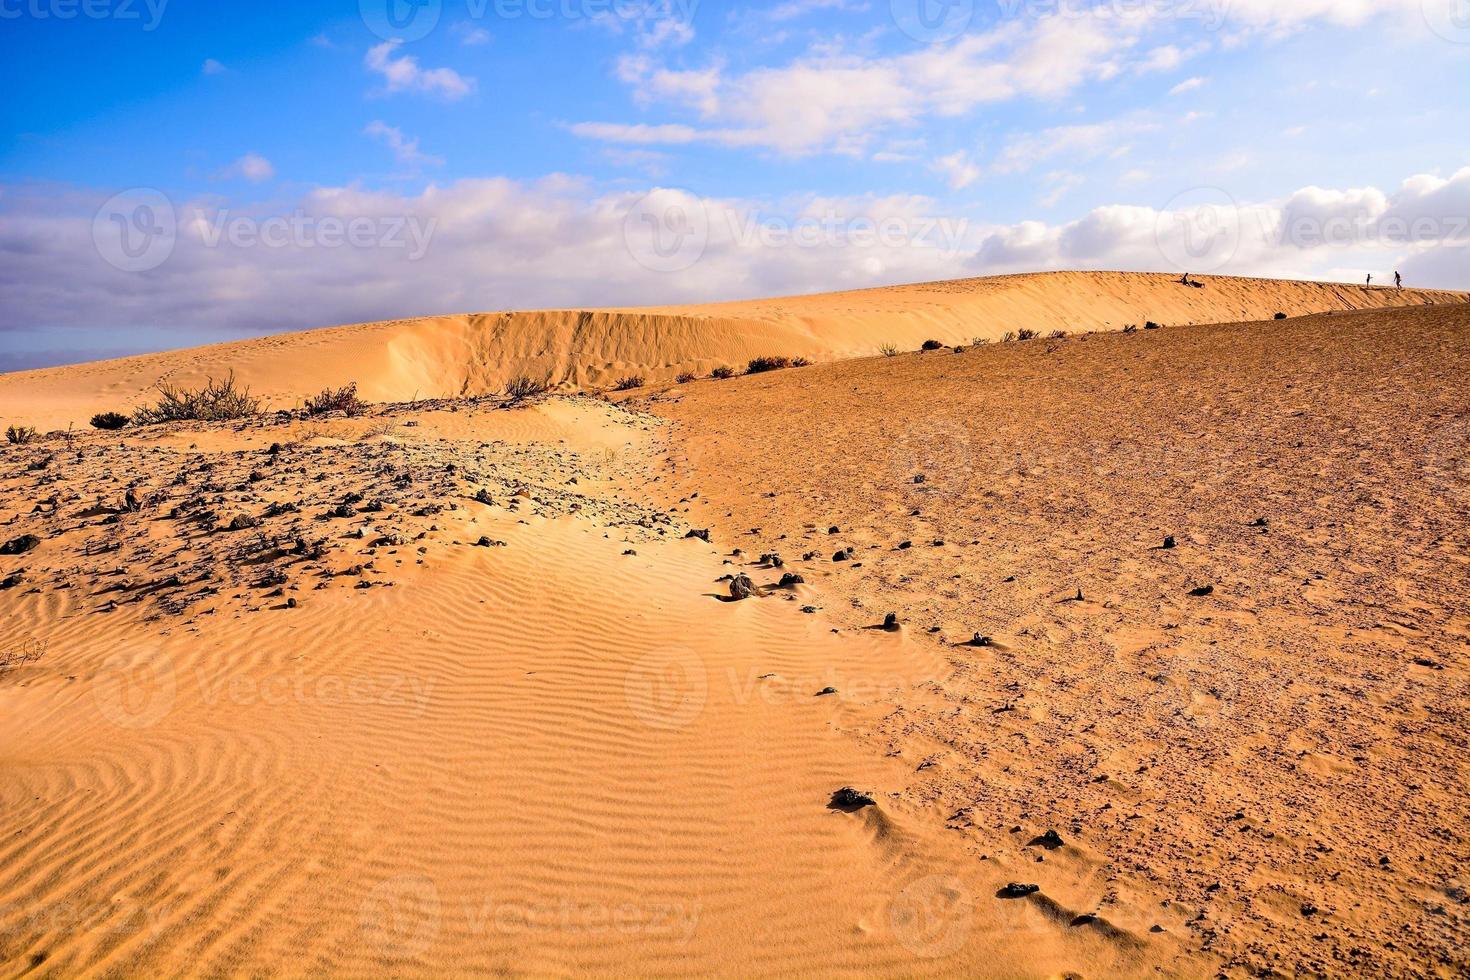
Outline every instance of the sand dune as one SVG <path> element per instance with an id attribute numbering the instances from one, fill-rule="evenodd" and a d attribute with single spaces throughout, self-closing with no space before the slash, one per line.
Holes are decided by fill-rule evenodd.
<path id="1" fill-rule="evenodd" d="M 161 380 L 193 386 L 231 370 L 276 407 L 289 408 L 322 389 L 356 381 L 368 399 L 387 402 L 499 392 L 510 378 L 524 374 L 567 388 L 608 387 L 627 375 L 669 381 L 685 370 L 703 374 L 720 365 L 739 366 L 758 355 L 803 356 L 820 361 L 870 355 L 885 343 L 911 350 L 927 339 L 966 344 L 977 337 L 995 340 L 1010 330 L 1105 330 L 1150 320 L 1174 325 L 1264 319 L 1274 316 L 1464 301 L 1466 294 L 1263 280 L 1206 277 L 1204 288 L 1192 288 L 1167 275 L 1071 272 L 958 281 L 716 305 L 641 309 L 493 313 L 434 317 L 341 327 L 86 365 L 0 375 L 0 419 L 51 429 L 84 424 L 96 411 L 130 411 Z"/>
<path id="2" fill-rule="evenodd" d="M 1221 280 L 1200 291 L 1152 277 L 1042 276 L 788 300 L 667 313 L 620 333 L 622 315 L 522 314 L 535 330 L 472 328 L 484 345 L 469 358 L 451 318 L 343 329 L 0 378 L 2 397 L 43 404 L 43 419 L 115 404 L 166 370 L 181 381 L 231 365 L 264 392 L 296 392 L 351 380 L 411 395 L 489 387 L 507 347 L 576 366 L 583 344 L 617 352 L 614 371 L 702 359 L 706 339 L 758 354 L 777 337 L 802 337 L 835 363 L 626 393 L 377 403 L 359 415 L 290 413 L 46 437 L 0 450 L 0 971 L 8 975 L 1031 976 L 1464 975 L 1470 920 L 1465 746 L 1470 494 L 1470 307 L 1427 295 Z M 1073 326 L 1085 315 L 1127 318 L 1146 298 L 1164 321 L 1204 313 L 1213 296 L 1258 313 L 1415 299 L 1414 308 L 1002 343 L 883 358 L 874 345 L 977 336 L 973 322 Z M 554 356 L 534 346 L 553 333 L 568 345 Z M 757 595 L 729 602 L 741 574 Z"/>
<path id="3" fill-rule="evenodd" d="M 894 611 L 912 635 L 946 650 L 951 670 L 863 732 L 908 765 L 901 799 L 947 825 L 975 856 L 1025 855 L 1024 841 L 1055 827 L 1067 842 L 1032 872 L 1044 899 L 1116 922 L 1143 922 L 1167 908 L 1188 922 L 1161 923 L 1235 975 L 1464 975 L 1470 919 L 1465 826 L 1470 817 L 1470 767 L 1464 749 L 1470 643 L 1470 305 L 1035 341 L 853 362 L 670 388 L 652 407 L 675 421 L 664 501 L 751 555 L 780 546 L 824 595 L 834 621 L 858 630 Z"/>

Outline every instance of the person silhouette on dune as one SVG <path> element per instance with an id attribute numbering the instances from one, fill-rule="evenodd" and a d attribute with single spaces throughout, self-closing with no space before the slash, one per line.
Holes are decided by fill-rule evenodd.
<path id="1" fill-rule="evenodd" d="M 1394 275 L 1395 283 L 1395 287 L 1398 289 L 1402 289 L 1402 277 L 1400 272 L 1396 271 Z"/>

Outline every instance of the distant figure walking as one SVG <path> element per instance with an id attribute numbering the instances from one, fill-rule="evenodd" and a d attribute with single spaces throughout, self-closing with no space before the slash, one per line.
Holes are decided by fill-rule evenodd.
<path id="1" fill-rule="evenodd" d="M 1373 279 L 1372 273 L 1367 275 L 1367 286 L 1371 287 Z"/>
<path id="2" fill-rule="evenodd" d="M 1402 289 L 1402 277 L 1400 273 L 1396 271 L 1394 276 L 1395 280 L 1395 287 L 1398 289 Z"/>

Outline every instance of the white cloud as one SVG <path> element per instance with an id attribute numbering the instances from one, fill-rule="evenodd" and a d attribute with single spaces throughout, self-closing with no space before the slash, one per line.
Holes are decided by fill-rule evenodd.
<path id="1" fill-rule="evenodd" d="M 1121 119 L 1100 123 L 1056 127 L 1036 133 L 1013 136 L 993 166 L 998 174 L 1013 174 L 1023 172 L 1055 157 L 1069 157 L 1081 159 L 1120 158 L 1126 155 L 1131 147 L 1128 141 L 1139 135 L 1156 131 L 1159 127 L 1155 124 L 1139 120 Z"/>
<path id="2" fill-rule="evenodd" d="M 1183 81 L 1172 87 L 1169 91 L 1169 95 L 1174 96 L 1178 96 L 1199 89 L 1205 85 L 1206 81 L 1203 77 L 1194 77 Z"/>
<path id="3" fill-rule="evenodd" d="M 382 43 L 370 49 L 364 59 L 366 67 L 383 78 L 389 93 L 407 91 L 438 95 L 449 100 L 457 100 L 469 94 L 474 89 L 475 79 L 465 77 L 450 68 L 421 69 L 416 58 L 408 55 L 393 57 L 402 42 L 395 40 Z"/>
<path id="4" fill-rule="evenodd" d="M 221 179 L 242 179 L 252 183 L 261 183 L 275 176 L 275 166 L 266 158 L 253 152 L 246 154 L 235 161 L 217 175 Z"/>
<path id="5" fill-rule="evenodd" d="M 489 31 L 468 22 L 459 22 L 453 29 L 454 33 L 458 35 L 462 45 L 469 46 L 481 46 L 490 42 L 493 38 Z"/>
<path id="6" fill-rule="evenodd" d="M 823 151 L 864 156 L 879 135 L 894 129 L 911 129 L 926 119 L 964 116 L 979 106 L 1021 99 L 1061 99 L 1090 81 L 1112 78 L 1124 69 L 1136 40 L 1129 21 L 1048 17 L 1029 24 L 1010 23 L 901 56 L 870 58 L 835 49 L 817 49 L 781 67 L 760 67 L 733 75 L 717 65 L 698 71 L 673 71 L 654 66 L 646 56 L 623 59 L 616 76 L 633 88 L 634 99 L 645 106 L 660 103 L 696 111 L 707 124 L 723 133 L 720 142 L 767 147 L 794 157 Z"/>
<path id="7" fill-rule="evenodd" d="M 972 161 L 967 153 L 960 151 L 938 158 L 934 163 L 932 169 L 944 176 L 952 189 L 958 190 L 966 188 L 975 182 L 982 174 L 981 168 Z"/>
<path id="8" fill-rule="evenodd" d="M 211 58 L 205 60 L 201 70 L 203 75 L 210 76 L 224 74 L 228 70 L 225 65 L 216 59 Z"/>
<path id="9" fill-rule="evenodd" d="M 391 126 L 380 120 L 374 120 L 364 130 L 364 134 L 379 140 L 390 148 L 399 162 L 409 166 L 442 165 L 444 161 L 440 158 L 422 153 L 419 148 L 419 139 L 405 137 L 401 129 Z"/>
<path id="10" fill-rule="evenodd" d="M 1064 268 L 1183 271 L 1175 258 L 1195 253 L 1187 213 L 1132 203 L 1097 207 L 1067 222 L 969 223 L 922 196 L 811 197 L 779 202 L 692 197 L 676 190 L 658 192 L 707 222 L 709 243 L 700 262 L 676 274 L 656 274 L 640 264 L 625 234 L 625 221 L 642 191 L 597 191 L 581 181 L 558 176 L 529 183 L 502 179 L 465 180 L 407 195 L 345 186 L 315 190 L 282 210 L 258 213 L 222 202 L 176 202 L 184 224 L 173 254 L 161 267 L 142 275 L 122 273 L 101 260 L 91 237 L 99 199 L 79 191 L 9 187 L 0 196 L 0 319 L 1 329 L 44 324 L 50 328 L 95 325 L 100 309 L 114 326 L 177 326 L 180 343 L 195 343 L 224 331 L 286 329 L 450 311 L 673 303 L 849 288 L 893 282 Z M 1470 171 L 1469 167 L 1449 177 L 1413 176 L 1395 190 L 1306 188 L 1276 201 L 1243 202 L 1237 220 L 1205 223 L 1206 232 L 1234 226 L 1240 232 L 1216 269 L 1192 261 L 1189 271 L 1287 277 L 1360 279 L 1359 269 L 1387 276 L 1397 267 L 1414 286 L 1470 287 Z M 209 245 L 210 226 L 225 208 L 239 217 L 293 216 L 308 230 L 323 218 L 366 219 L 384 229 L 401 229 L 408 220 L 429 232 L 419 261 L 410 244 L 326 247 Z M 912 234 L 897 241 L 873 240 L 870 230 L 888 221 Z M 768 230 L 808 226 L 817 233 L 805 244 Z M 1052 193 L 1065 194 L 1072 176 L 1064 171 L 1048 177 Z"/>

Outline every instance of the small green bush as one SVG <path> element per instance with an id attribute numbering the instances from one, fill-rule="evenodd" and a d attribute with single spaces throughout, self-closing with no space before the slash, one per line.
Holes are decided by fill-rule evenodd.
<path id="1" fill-rule="evenodd" d="M 896 345 L 890 344 L 885 344 L 879 348 L 881 354 L 886 357 L 895 357 L 899 355 L 899 350 Z"/>

